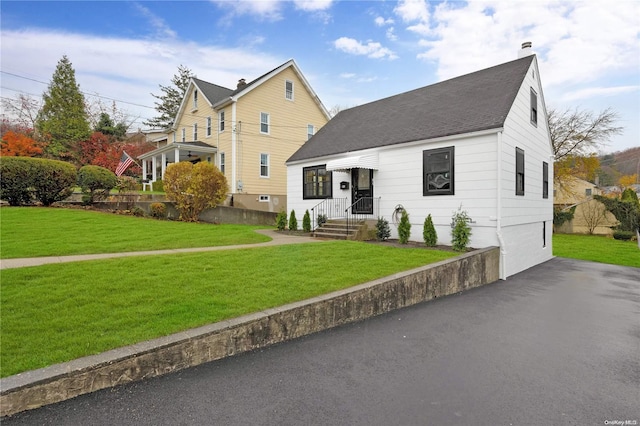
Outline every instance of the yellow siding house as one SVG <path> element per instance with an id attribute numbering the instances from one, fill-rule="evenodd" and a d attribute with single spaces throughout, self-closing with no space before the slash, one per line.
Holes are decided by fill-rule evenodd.
<path id="1" fill-rule="evenodd" d="M 153 182 L 163 177 L 168 164 L 180 161 L 207 161 L 216 165 L 225 175 L 229 185 L 229 196 L 227 204 L 244 208 L 267 211 L 286 211 L 287 182 L 285 161 L 330 119 L 330 115 L 311 87 L 293 59 L 250 82 L 240 79 L 236 89 L 229 89 L 192 77 L 172 128 L 168 132 L 168 144 L 139 157 L 143 162 L 143 174 Z"/>

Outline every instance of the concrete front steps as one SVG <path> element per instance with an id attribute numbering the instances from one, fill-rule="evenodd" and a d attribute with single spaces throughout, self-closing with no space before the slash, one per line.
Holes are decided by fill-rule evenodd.
<path id="1" fill-rule="evenodd" d="M 375 225 L 376 221 L 372 220 L 361 220 L 357 222 L 351 222 L 348 227 L 345 219 L 330 219 L 315 230 L 313 234 L 315 237 L 322 238 L 346 240 L 368 240 L 375 239 Z"/>

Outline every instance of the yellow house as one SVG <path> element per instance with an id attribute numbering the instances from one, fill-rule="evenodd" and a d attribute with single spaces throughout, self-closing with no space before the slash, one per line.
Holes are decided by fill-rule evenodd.
<path id="1" fill-rule="evenodd" d="M 296 64 L 292 59 L 250 82 L 240 79 L 236 89 L 230 89 L 195 78 L 191 79 L 172 128 L 168 132 L 168 144 L 138 157 L 142 160 L 143 174 L 153 182 L 163 177 L 168 164 L 180 161 L 206 161 L 216 165 L 225 175 L 229 185 L 229 196 L 227 204 L 244 208 L 267 211 L 286 210 L 287 179 L 285 161 L 316 132 L 329 121 L 330 115 Z"/>
<path id="2" fill-rule="evenodd" d="M 560 186 L 556 185 L 554 189 L 554 207 L 565 209 L 575 207 L 573 220 L 564 224 L 556 230 L 557 232 L 568 233 L 588 233 L 606 235 L 610 235 L 614 232 L 610 228 L 618 223 L 614 215 L 606 210 L 603 204 L 598 201 L 593 199 L 593 195 L 601 195 L 601 191 L 596 184 L 577 178 L 570 178 Z"/>

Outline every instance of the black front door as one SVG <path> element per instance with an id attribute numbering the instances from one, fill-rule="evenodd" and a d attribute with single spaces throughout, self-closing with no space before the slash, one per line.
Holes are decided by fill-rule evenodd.
<path id="1" fill-rule="evenodd" d="M 352 201 L 353 205 L 352 210 L 352 214 L 373 214 L 373 186 L 372 182 L 373 174 L 373 170 L 369 169 L 351 169 L 352 177 Z"/>

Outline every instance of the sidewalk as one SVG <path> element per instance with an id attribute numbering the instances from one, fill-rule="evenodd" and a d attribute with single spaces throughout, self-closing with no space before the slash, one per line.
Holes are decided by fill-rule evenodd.
<path id="1" fill-rule="evenodd" d="M 96 254 L 61 256 L 9 259 L 4 259 L 0 260 L 0 270 L 57 263 L 61 263 L 124 257 L 156 255 L 201 252 L 263 247 L 290 244 L 297 244 L 324 241 L 320 239 L 306 236 L 288 235 L 269 229 L 255 231 L 273 239 L 263 243 L 193 248 L 171 249 L 148 251 Z"/>

